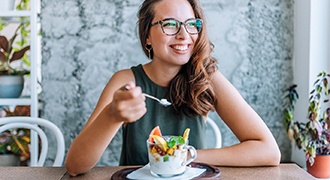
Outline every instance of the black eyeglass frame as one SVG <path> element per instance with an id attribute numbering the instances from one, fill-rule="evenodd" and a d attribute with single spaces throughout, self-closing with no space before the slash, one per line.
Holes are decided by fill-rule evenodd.
<path id="1" fill-rule="evenodd" d="M 198 18 L 192 18 L 188 19 L 184 22 L 179 21 L 173 18 L 167 18 L 156 22 L 152 24 L 151 23 L 151 27 L 156 25 L 159 24 L 161 25 L 161 30 L 162 28 L 163 33 L 169 36 L 173 36 L 178 34 L 179 33 L 181 29 L 181 25 L 183 24 L 186 31 L 188 33 L 192 35 L 195 35 L 200 33 L 202 29 L 203 25 L 203 20 Z M 172 20 L 176 21 L 179 25 L 177 32 L 173 34 L 170 34 L 166 33 L 164 29 L 163 28 L 163 22 L 168 20 Z M 188 31 L 186 26 L 188 21 L 192 21 L 190 20 L 199 20 L 201 24 L 200 30 L 196 33 L 192 33 Z"/>

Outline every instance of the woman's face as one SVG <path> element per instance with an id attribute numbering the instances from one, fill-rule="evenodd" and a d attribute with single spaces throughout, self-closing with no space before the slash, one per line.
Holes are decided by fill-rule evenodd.
<path id="1" fill-rule="evenodd" d="M 156 24 L 150 28 L 149 36 L 147 39 L 147 43 L 152 45 L 153 51 L 154 52 L 153 61 L 159 61 L 167 63 L 170 65 L 182 65 L 186 64 L 189 60 L 191 56 L 194 45 L 198 37 L 198 34 L 194 35 L 189 34 L 185 29 L 184 25 L 181 23 L 181 28 L 177 35 L 169 36 L 164 33 L 163 32 L 160 24 Z M 173 18 L 181 22 L 184 22 L 189 19 L 195 18 L 193 10 L 191 6 L 187 0 L 164 0 L 154 5 L 155 16 L 152 22 L 152 24 L 158 21 L 162 20 L 166 18 Z"/>

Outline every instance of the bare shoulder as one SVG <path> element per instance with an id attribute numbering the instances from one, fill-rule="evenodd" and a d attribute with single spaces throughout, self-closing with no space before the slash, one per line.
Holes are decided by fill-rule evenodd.
<path id="1" fill-rule="evenodd" d="M 216 91 L 219 90 L 225 90 L 229 88 L 229 89 L 233 88 L 231 83 L 229 81 L 220 71 L 216 71 L 213 76 L 211 81 L 213 86 L 216 90 Z"/>
<path id="2" fill-rule="evenodd" d="M 218 100 L 218 104 L 216 105 L 217 107 L 222 109 L 230 107 L 228 106 L 230 105 L 235 106 L 240 105 L 243 103 L 244 105 L 244 100 L 240 94 L 231 82 L 219 71 L 217 71 L 214 75 L 211 82 L 215 90 L 215 93 Z"/>
<path id="3" fill-rule="evenodd" d="M 111 78 L 111 79 L 116 78 L 121 78 L 119 79 L 124 78 L 131 78 L 129 79 L 133 78 L 134 80 L 134 76 L 133 73 L 131 69 L 122 69 L 124 70 L 120 70 L 116 72 L 115 72 Z"/>
<path id="4" fill-rule="evenodd" d="M 111 102 L 114 92 L 116 91 L 125 85 L 130 81 L 135 82 L 135 79 L 133 73 L 131 69 L 124 69 L 114 73 L 104 88 L 99 100 L 98 104 L 102 107 Z"/>
<path id="5" fill-rule="evenodd" d="M 133 73 L 131 69 L 123 69 L 118 71 L 113 74 L 106 86 L 105 89 L 114 91 L 125 85 L 130 81 L 135 82 L 134 74 Z"/>

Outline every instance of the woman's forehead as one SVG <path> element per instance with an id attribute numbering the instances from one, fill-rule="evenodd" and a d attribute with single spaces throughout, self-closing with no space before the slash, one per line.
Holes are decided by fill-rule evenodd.
<path id="1" fill-rule="evenodd" d="M 155 14 L 154 18 L 156 21 L 161 20 L 167 18 L 172 18 L 176 19 L 180 21 L 184 21 L 191 18 L 195 18 L 193 9 L 192 8 L 190 4 L 187 0 L 164 0 L 154 5 L 154 14 Z"/>

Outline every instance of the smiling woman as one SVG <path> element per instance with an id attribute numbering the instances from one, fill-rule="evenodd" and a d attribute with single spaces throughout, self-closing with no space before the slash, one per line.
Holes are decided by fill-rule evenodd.
<path id="1" fill-rule="evenodd" d="M 193 132 L 189 136 L 189 144 L 195 147 L 198 155 L 195 161 L 214 165 L 237 166 L 275 166 L 279 164 L 280 154 L 276 141 L 264 122 L 260 117 L 246 102 L 234 87 L 222 74 L 217 68 L 217 61 L 211 54 L 214 48 L 207 35 L 205 16 L 198 0 L 145 0 L 140 7 L 138 14 L 139 18 L 138 22 L 140 42 L 144 49 L 145 55 L 151 57 L 150 62 L 134 66 L 129 69 L 119 70 L 112 76 L 102 92 L 97 105 L 83 129 L 72 143 L 67 155 L 66 166 L 69 174 L 76 175 L 89 171 L 95 165 L 108 145 L 113 139 L 116 133 L 121 129 L 123 134 L 123 141 L 120 161 L 120 165 L 144 165 L 149 162 L 145 145 L 151 130 L 158 125 L 164 135 L 180 135 L 188 128 Z M 205 149 L 204 135 L 206 118 L 210 111 L 215 111 L 231 129 L 240 142 L 236 145 L 223 148 Z M 157 102 L 145 97 L 144 92 L 160 99 L 168 99 L 172 104 L 166 107 L 162 106 Z"/>
<path id="2" fill-rule="evenodd" d="M 43 0 L 40 21 L 42 25 L 42 62 L 40 66 L 42 70 L 42 92 L 43 116 L 49 119 L 55 119 L 65 134 L 66 142 L 71 142 L 81 131 L 97 103 L 98 98 L 109 79 L 116 71 L 140 64 L 144 64 L 150 61 L 144 54 L 139 40 L 137 22 L 137 11 L 144 0 L 130 1 L 96 1 L 92 3 L 88 0 L 80 0 L 78 4 L 70 0 L 63 3 L 50 0 Z M 237 0 L 227 1 L 217 0 L 213 1 L 200 1 L 206 17 L 202 28 L 206 27 L 210 39 L 214 45 L 214 50 L 212 54 L 219 62 L 219 70 L 235 87 L 264 120 L 272 132 L 276 133 L 275 137 L 282 152 L 282 161 L 287 162 L 291 161 L 291 148 L 291 144 L 284 131 L 281 123 L 283 99 L 281 95 L 286 87 L 292 84 L 293 37 L 298 35 L 294 34 L 293 21 L 296 17 L 295 4 L 292 0 L 278 0 L 266 1 L 262 0 L 246 1 Z M 121 129 L 113 139 L 98 162 L 99 166 L 115 165 L 119 163 L 122 141 Z M 223 146 L 230 146 L 239 142 L 237 138 L 215 112 L 210 112 L 211 118 L 220 126 L 223 137 Z M 307 70 L 305 66 L 297 70 L 306 73 L 301 76 L 304 80 Z M 294 57 L 301 57 L 302 53 L 297 53 Z M 163 19 L 153 19 L 153 23 Z M 307 27 L 297 29 L 302 30 L 310 29 Z M 301 22 L 308 22 L 303 17 Z M 299 64 L 303 59 L 297 58 Z M 161 29 L 160 24 L 154 27 Z M 186 20 L 179 19 L 182 23 Z M 301 12 L 307 15 L 307 11 Z M 306 43 L 300 43 L 301 47 Z M 4 102 L 0 99 L 0 104 Z"/>

